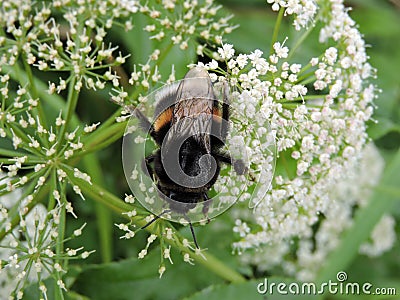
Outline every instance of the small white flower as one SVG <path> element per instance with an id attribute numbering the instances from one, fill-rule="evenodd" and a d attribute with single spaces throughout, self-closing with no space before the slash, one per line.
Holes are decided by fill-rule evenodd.
<path id="1" fill-rule="evenodd" d="M 166 269 L 164 265 L 161 265 L 159 268 L 158 272 L 159 274 L 159 278 L 161 278 L 164 273 Z"/>
<path id="2" fill-rule="evenodd" d="M 219 48 L 218 51 L 219 54 L 223 60 L 227 60 L 231 59 L 234 55 L 235 52 L 232 45 L 230 44 L 225 44 L 221 47 L 223 48 Z"/>

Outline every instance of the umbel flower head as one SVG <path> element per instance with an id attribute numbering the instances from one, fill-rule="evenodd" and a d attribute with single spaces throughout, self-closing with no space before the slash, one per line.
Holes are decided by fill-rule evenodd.
<path id="1" fill-rule="evenodd" d="M 105 28 L 111 27 L 115 18 L 130 15 L 135 7 L 132 2 L 128 7 L 118 3 L 85 1 L 56 1 L 50 2 L 22 0 L 18 1 L 2 1 L 0 12 L 0 167 L 0 268 L 1 280 L 14 277 L 10 288 L 2 287 L 3 296 L 22 299 L 24 289 L 34 280 L 38 282 L 41 296 L 47 299 L 46 277 L 52 277 L 60 294 L 67 289 L 63 279 L 66 262 L 74 258 L 87 258 L 91 252 L 79 248 L 71 249 L 65 244 L 70 238 L 65 235 L 66 213 L 77 219 L 72 202 L 74 196 L 84 199 L 79 182 L 91 185 L 91 176 L 74 166 L 88 144 L 86 140 L 100 124 L 95 122 L 89 126 L 80 122 L 74 113 L 81 89 L 101 90 L 109 83 L 117 85 L 119 80 L 110 69 L 123 63 L 126 58 L 120 55 L 111 63 L 116 48 L 104 44 Z M 51 81 L 43 81 L 44 72 L 55 72 L 60 76 L 47 76 Z M 80 236 L 84 224 L 72 236 Z M 60 97 L 62 93 L 68 93 L 66 101 Z M 73 196 L 67 195 L 70 188 Z"/>
<path id="2" fill-rule="evenodd" d="M 232 105 L 250 120 L 257 120 L 258 129 L 269 129 L 276 140 L 277 164 L 271 188 L 265 193 L 252 194 L 251 201 L 255 206 L 251 215 L 245 207 L 236 209 L 235 231 L 241 239 L 232 245 L 246 262 L 255 265 L 261 270 L 277 269 L 303 280 L 312 280 L 328 253 L 338 244 L 339 236 L 352 222 L 352 213 L 355 206 L 363 206 L 368 198 L 368 192 L 378 180 L 383 167 L 382 159 L 372 145 L 365 147 L 368 142 L 366 122 L 371 119 L 377 89 L 370 81 L 375 71 L 368 62 L 363 38 L 341 0 L 318 1 L 271 1 L 273 10 L 280 10 L 285 15 L 294 15 L 294 27 L 306 37 L 317 23 L 321 24 L 318 41 L 327 47 L 318 57 L 310 57 L 306 65 L 295 61 L 295 54 L 302 46 L 297 44 L 290 50 L 287 39 L 273 43 L 272 52 L 266 55 L 258 49 L 249 54 L 236 54 L 232 45 L 226 44 L 219 49 L 217 60 L 226 62 L 227 68 L 225 75 L 239 91 L 238 99 Z M 360 250 L 365 253 L 377 255 L 389 249 L 394 242 L 393 219 L 386 215 L 371 236 L 375 241 L 379 232 L 385 231 L 387 240 L 362 246 Z M 255 155 L 251 155 L 251 165 L 255 170 L 264 163 L 259 158 L 267 154 L 261 143 L 248 140 L 247 144 Z M 210 70 L 224 73 L 215 60 L 205 66 Z M 242 130 L 242 138 L 246 140 L 246 130 Z M 368 170 L 369 178 L 363 176 Z"/>
<path id="3" fill-rule="evenodd" d="M 300 278 L 312 278 L 316 271 L 311 261 L 317 261 L 335 247 L 340 234 L 351 222 L 353 205 L 363 205 L 360 184 L 374 185 L 381 171 L 380 159 L 372 147 L 367 149 L 366 122 L 371 119 L 376 88 L 369 82 L 375 71 L 368 63 L 363 39 L 341 0 L 267 0 L 274 11 L 279 11 L 277 25 L 284 16 L 293 18 L 293 27 L 301 33 L 297 43 L 285 37 L 271 41 L 271 52 L 236 53 L 235 46 L 224 42 L 223 36 L 236 27 L 212 0 L 196 1 L 108 1 L 78 0 L 40 1 L 2 1 L 0 14 L 0 134 L 2 145 L 0 155 L 0 274 L 15 275 L 16 281 L 10 291 L 10 298 L 22 298 L 24 289 L 33 277 L 38 281 L 41 297 L 47 298 L 46 276 L 52 276 L 61 296 L 68 288 L 63 277 L 68 266 L 67 259 L 85 258 L 91 253 L 81 248 L 69 250 L 65 233 L 66 217 L 79 218 L 72 202 L 84 200 L 87 194 L 97 200 L 106 196 L 112 207 L 122 207 L 118 198 L 100 187 L 80 162 L 86 155 L 103 149 L 122 136 L 128 115 L 120 108 L 102 125 L 96 119 L 84 124 L 75 112 L 82 91 L 98 92 L 111 91 L 111 100 L 123 106 L 145 104 L 147 94 L 154 88 L 176 80 L 174 65 L 165 67 L 164 63 L 170 51 L 180 51 L 214 59 L 205 65 L 215 85 L 227 81 L 232 87 L 232 131 L 229 137 L 230 145 L 243 144 L 248 152 L 250 172 L 254 173 L 257 183 L 222 175 L 215 185 L 215 192 L 223 194 L 222 201 L 240 200 L 232 214 L 238 239 L 233 246 L 246 262 L 258 264 L 261 269 L 283 268 L 286 273 L 295 274 Z M 168 262 L 173 263 L 171 245 L 181 251 L 184 261 L 191 264 L 204 254 L 167 222 L 159 222 L 149 236 L 144 249 L 138 253 L 139 259 L 144 258 L 159 238 L 162 253 L 159 268 L 160 276 L 164 273 Z M 152 47 L 142 58 L 136 57 L 131 74 L 127 76 L 121 68 L 129 56 L 106 39 L 111 29 L 133 30 L 142 17 L 146 19 L 146 25 L 137 29 L 148 34 Z M 131 196 L 126 195 L 124 216 L 130 223 L 117 225 L 124 233 L 123 238 L 132 238 L 136 234 L 131 225 L 137 226 L 152 220 Z M 377 255 L 392 245 L 392 235 L 380 243 L 378 234 L 391 229 L 394 221 L 387 215 L 373 233 L 370 242 L 361 247 L 361 252 Z M 319 27 L 319 41 L 325 48 L 320 55 L 296 62 L 296 54 L 301 51 L 301 42 Z M 349 178 L 364 171 L 356 166 L 371 154 L 377 163 L 373 177 L 349 186 Z M 289 260 L 293 240 L 302 240 L 295 249 L 297 260 Z M 83 221 L 72 237 L 79 236 L 84 225 Z M 317 250 L 310 246 L 314 237 L 318 241 Z M 314 224 L 321 224 L 317 233 L 313 231 Z M 333 223 L 340 217 L 342 221 L 340 227 Z M 255 248 L 260 255 L 252 255 Z"/>
<path id="4" fill-rule="evenodd" d="M 83 191 L 94 192 L 92 177 L 79 163 L 86 155 L 104 148 L 123 135 L 119 122 L 123 122 L 125 117 L 118 117 L 122 110 L 117 110 L 99 132 L 100 122 L 94 120 L 87 124 L 83 123 L 75 112 L 82 91 L 101 92 L 106 89 L 118 91 L 111 96 L 113 102 L 141 100 L 143 95 L 161 80 L 173 81 L 175 74 L 173 65 L 170 74 L 160 74 L 159 68 L 164 57 L 160 50 L 167 44 L 170 50 L 176 46 L 182 52 L 195 45 L 197 53 L 202 54 L 207 44 L 197 44 L 196 39 L 216 43 L 221 42 L 221 36 L 233 30 L 227 15 L 219 16 L 220 7 L 209 1 L 165 1 L 150 3 L 140 3 L 136 1 L 69 1 L 40 1 L 21 0 L 17 1 L 2 1 L 0 12 L 0 130 L 1 143 L 0 154 L 0 247 L 1 254 L 0 273 L 5 276 L 18 274 L 8 296 L 12 298 L 22 298 L 24 288 L 30 284 L 32 277 L 37 279 L 42 297 L 47 299 L 47 289 L 44 283 L 45 277 L 52 276 L 61 296 L 68 288 L 63 277 L 66 271 L 67 261 L 73 258 L 87 258 L 91 252 L 81 249 L 69 249 L 65 232 L 67 216 L 78 219 L 79 213 L 74 209 L 73 202 L 86 199 Z M 147 20 L 147 25 L 137 30 L 149 33 L 150 42 L 155 46 L 145 59 L 134 66 L 130 79 L 120 67 L 130 55 L 123 55 L 116 45 L 104 40 L 111 29 L 132 30 L 138 13 Z M 190 244 L 186 240 L 184 258 L 186 262 L 192 263 Z M 126 216 L 130 218 L 143 217 L 143 211 L 133 208 Z M 128 82 L 136 89 L 129 98 L 124 89 Z M 173 229 L 166 227 L 166 239 L 174 240 Z M 169 247 L 165 245 L 163 257 L 169 258 Z M 72 238 L 79 236 L 84 225 L 72 234 Z M 32 226 L 27 226 L 28 217 L 36 220 Z M 156 239 L 152 235 L 149 244 Z M 132 232 L 128 232 L 126 236 L 131 237 Z"/>
<path id="5" fill-rule="evenodd" d="M 234 131 L 228 138 L 228 145 L 243 144 L 248 154 L 250 172 L 255 175 L 257 184 L 243 178 L 220 176 L 213 189 L 220 194 L 219 202 L 239 200 L 232 212 L 235 224 L 233 228 L 239 239 L 232 247 L 241 255 L 244 262 L 257 265 L 260 270 L 276 269 L 304 280 L 313 279 L 324 258 L 338 243 L 340 234 L 351 224 L 354 207 L 364 205 L 369 191 L 379 178 L 383 164 L 379 154 L 369 142 L 366 122 L 371 120 L 377 89 L 371 81 L 375 76 L 375 70 L 368 62 L 365 42 L 341 0 L 306 1 L 270 1 L 273 11 L 280 11 L 277 22 L 278 29 L 283 16 L 292 17 L 295 30 L 299 32 L 298 39 L 293 41 L 288 38 L 272 42 L 270 54 L 257 49 L 249 53 L 237 53 L 234 45 L 223 43 L 218 49 L 205 51 L 212 62 L 197 64 L 207 69 L 215 85 L 228 81 L 232 89 L 231 120 Z M 390 248 L 393 243 L 393 220 L 386 215 L 373 234 L 372 243 L 361 247 L 360 251 L 376 255 Z M 320 43 L 323 50 L 317 55 L 296 60 L 296 56 L 301 50 L 301 44 L 313 30 L 319 30 L 319 40 L 312 42 Z M 388 238 L 383 247 L 377 247 L 376 236 L 381 230 L 386 230 Z M 369 179 L 359 178 L 367 168 L 375 168 Z M 140 73 L 132 73 L 131 83 L 144 84 L 139 78 Z M 374 165 L 367 165 L 365 157 L 373 157 Z M 152 239 L 138 257 L 145 256 Z M 148 100 L 144 96 L 138 99 L 143 104 Z M 160 269 L 160 275 L 166 270 L 162 262 Z M 120 104 L 124 103 L 123 97 L 118 97 Z M 277 156 L 275 169 L 274 149 Z"/>

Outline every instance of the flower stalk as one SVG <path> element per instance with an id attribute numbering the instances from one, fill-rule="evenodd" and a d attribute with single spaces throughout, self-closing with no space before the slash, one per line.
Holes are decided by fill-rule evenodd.
<path id="1" fill-rule="evenodd" d="M 119 198 L 102 187 L 95 184 L 90 185 L 86 182 L 77 179 L 72 176 L 73 175 L 70 170 L 65 170 L 74 184 L 79 185 L 83 192 L 84 193 L 94 200 L 106 206 L 116 212 L 124 215 L 128 220 L 133 222 L 139 229 L 148 223 L 143 219 L 137 218 L 132 219 L 123 214 L 132 211 L 134 207 L 124 202 Z M 202 252 L 200 255 L 184 246 L 182 243 L 176 240 L 164 240 L 174 247 L 185 253 L 187 252 L 191 252 L 191 257 L 198 263 L 202 265 L 222 278 L 228 281 L 237 283 L 245 281 L 244 277 L 207 252 Z M 159 235 L 157 223 L 146 227 L 146 230 L 153 234 Z M 176 236 L 180 241 L 183 238 L 176 234 Z M 161 219 L 156 222 L 168 222 Z M 135 207 L 138 211 L 140 209 Z"/>

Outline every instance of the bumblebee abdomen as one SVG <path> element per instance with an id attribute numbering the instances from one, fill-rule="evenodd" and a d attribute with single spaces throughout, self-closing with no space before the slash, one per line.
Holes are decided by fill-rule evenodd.
<path id="1" fill-rule="evenodd" d="M 170 107 L 162 112 L 157 118 L 154 122 L 153 126 L 155 131 L 159 131 L 165 126 L 169 126 L 171 122 L 173 115 L 173 109 Z"/>

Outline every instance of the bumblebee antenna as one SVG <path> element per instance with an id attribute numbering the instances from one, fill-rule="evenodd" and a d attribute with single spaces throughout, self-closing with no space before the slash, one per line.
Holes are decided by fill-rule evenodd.
<path id="1" fill-rule="evenodd" d="M 158 215 L 157 215 L 149 222 L 145 225 L 141 227 L 141 229 L 145 229 L 146 228 L 156 221 L 157 220 L 163 215 L 170 212 L 172 210 L 168 209 L 166 210 L 165 210 Z"/>
<path id="2" fill-rule="evenodd" d="M 193 239 L 194 242 L 197 249 L 200 249 L 199 245 L 198 245 L 194 230 L 194 229 L 191 222 L 190 221 L 189 217 L 185 214 L 184 215 L 185 219 L 188 221 L 191 232 Z"/>

